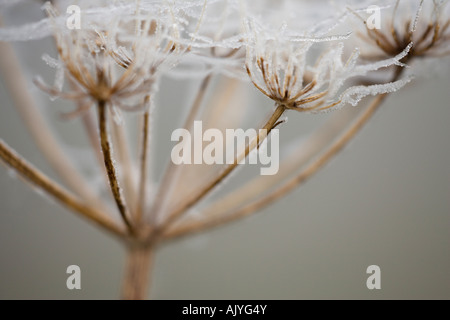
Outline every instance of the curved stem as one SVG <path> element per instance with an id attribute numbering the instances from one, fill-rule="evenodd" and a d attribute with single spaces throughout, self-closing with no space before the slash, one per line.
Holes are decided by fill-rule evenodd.
<path id="1" fill-rule="evenodd" d="M 16 171 L 29 182 L 49 194 L 62 204 L 92 221 L 116 235 L 121 236 L 125 236 L 125 231 L 119 226 L 109 217 L 102 212 L 83 203 L 68 191 L 42 173 L 22 158 L 11 148 L 0 139 L 0 159 L 4 161 L 7 165 Z"/>
<path id="2" fill-rule="evenodd" d="M 280 183 L 289 177 L 295 175 L 298 170 L 308 163 L 330 144 L 360 113 L 361 110 L 354 108 L 346 108 L 346 109 L 336 113 L 324 124 L 313 132 L 304 143 L 297 144 L 294 149 L 280 164 L 278 173 L 275 175 L 261 175 L 254 178 L 242 186 L 233 190 L 226 195 L 218 199 L 204 209 L 199 215 L 209 218 L 216 217 L 238 209 L 242 206 L 262 196 L 269 190 L 275 187 Z"/>
<path id="3" fill-rule="evenodd" d="M 94 117 L 92 110 L 88 110 L 88 111 L 84 113 L 81 117 L 82 122 L 88 138 L 92 149 L 99 166 L 103 169 L 103 158 L 99 143 L 97 129 Z M 91 103 L 90 101 L 86 103 Z M 106 178 L 106 171 L 105 176 Z"/>
<path id="4" fill-rule="evenodd" d="M 239 87 L 239 80 L 229 78 L 221 77 L 220 81 L 212 92 L 210 97 L 205 101 L 207 106 L 201 116 L 196 118 L 202 121 L 202 125 L 208 128 L 215 128 L 225 133 L 227 128 L 235 128 L 237 124 L 242 123 L 246 113 L 239 105 L 246 102 L 238 98 L 243 98 L 245 97 Z M 157 222 L 163 222 L 173 205 L 180 203 L 189 198 L 196 189 L 201 187 L 222 171 L 224 167 L 209 165 L 205 163 L 196 165 L 177 165 L 175 169 L 179 171 L 175 176 L 172 183 L 173 187 L 169 190 L 171 195 L 165 199 L 165 205 L 161 208 L 159 217 Z M 210 177 L 208 178 L 195 180 L 195 188 L 193 178 L 195 177 Z M 192 130 L 192 123 L 190 123 L 190 130 Z M 188 143 L 185 140 L 183 144 Z"/>
<path id="5" fill-rule="evenodd" d="M 229 165 L 213 180 L 187 201 L 179 206 L 172 212 L 164 223 L 159 227 L 159 232 L 163 231 L 185 212 L 202 199 L 234 170 L 242 160 L 246 158 L 252 150 L 254 150 L 261 143 L 263 139 L 267 137 L 285 111 L 287 106 L 282 105 L 278 105 L 276 109 L 266 123 L 259 132 L 256 138 L 251 143 L 247 145 L 244 152 L 236 156 L 233 163 Z"/>
<path id="6" fill-rule="evenodd" d="M 124 199 L 128 206 L 128 210 L 132 212 L 136 212 L 137 197 L 138 193 L 136 189 L 137 185 L 133 169 L 135 165 L 131 156 L 127 135 L 125 128 L 125 121 L 121 124 L 116 123 L 116 121 L 110 119 L 111 129 L 111 134 L 112 142 L 115 147 L 115 153 L 117 156 L 117 165 L 120 169 L 120 176 L 119 178 L 123 184 Z"/>
<path id="7" fill-rule="evenodd" d="M 152 212 L 152 216 L 153 222 L 156 222 L 161 210 L 165 205 L 167 201 L 172 193 L 172 188 L 171 188 L 176 181 L 180 170 L 180 166 L 175 166 L 173 162 L 170 162 L 168 166 L 163 175 L 163 177 L 155 199 L 155 203 Z M 183 128 L 184 128 L 190 131 L 193 123 L 198 114 L 207 90 L 211 82 L 212 74 L 210 74 L 204 78 L 201 84 L 184 124 Z"/>
<path id="8" fill-rule="evenodd" d="M 136 212 L 136 222 L 138 223 L 142 219 L 143 211 L 145 207 L 146 200 L 145 195 L 146 195 L 147 177 L 148 168 L 147 167 L 148 146 L 149 134 L 149 111 L 145 111 L 143 118 L 142 137 L 142 142 L 140 160 L 140 172 L 139 191 L 137 207 Z"/>
<path id="9" fill-rule="evenodd" d="M 52 133 L 43 117 L 39 111 L 34 99 L 29 93 L 28 86 L 21 67 L 12 47 L 9 43 L 0 42 L 0 71 L 3 73 L 6 86 L 11 94 L 14 104 L 31 135 L 42 153 L 51 166 L 62 179 L 66 186 L 75 193 L 93 205 L 100 207 L 99 202 L 92 189 L 86 181 L 78 172 L 64 152 Z"/>
<path id="10" fill-rule="evenodd" d="M 132 233 L 133 229 L 130 219 L 129 221 L 129 213 L 118 182 L 117 176 L 116 169 L 113 162 L 112 156 L 112 152 L 107 129 L 107 109 L 105 101 L 98 101 L 98 110 L 99 116 L 98 116 L 101 146 L 103 152 L 104 162 L 108 177 L 111 189 L 118 208 L 123 220 L 128 228 Z"/>
<path id="11" fill-rule="evenodd" d="M 346 130 L 344 134 L 329 147 L 328 150 L 295 177 L 262 198 L 256 201 L 227 214 L 207 220 L 197 222 L 193 222 L 179 227 L 173 230 L 169 230 L 162 235 L 166 238 L 175 238 L 196 232 L 200 232 L 207 229 L 221 225 L 245 217 L 266 206 L 274 202 L 294 189 L 304 182 L 321 168 L 339 152 L 344 148 L 347 144 L 361 129 L 368 121 L 386 98 L 387 94 L 383 94 L 376 97 L 370 105 L 352 125 Z"/>

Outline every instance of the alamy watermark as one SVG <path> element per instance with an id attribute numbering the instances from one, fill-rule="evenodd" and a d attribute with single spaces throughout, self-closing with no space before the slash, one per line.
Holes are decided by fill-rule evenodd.
<path id="1" fill-rule="evenodd" d="M 81 290 L 81 270 L 79 266 L 77 265 L 71 265 L 67 267 L 66 272 L 67 274 L 71 274 L 69 275 L 66 281 L 66 285 L 67 289 L 72 290 Z"/>
<path id="2" fill-rule="evenodd" d="M 66 25 L 68 29 L 73 30 L 77 30 L 81 29 L 81 8 L 77 5 L 71 5 L 67 7 L 66 12 L 69 16 L 66 21 Z M 369 29 L 381 29 L 381 8 L 376 5 L 371 5 L 366 9 L 366 13 L 370 15 L 366 20 L 366 24 Z"/>
<path id="3" fill-rule="evenodd" d="M 70 15 L 69 16 L 66 21 L 66 25 L 68 29 L 73 30 L 77 30 L 81 29 L 81 9 L 79 6 L 75 5 L 71 5 L 67 8 L 66 13 Z"/>
<path id="4" fill-rule="evenodd" d="M 366 282 L 366 285 L 369 290 L 377 289 L 381 289 L 381 270 L 379 266 L 377 265 L 371 265 L 367 267 L 366 272 L 368 274 L 370 274 Z"/>
<path id="5" fill-rule="evenodd" d="M 366 12 L 371 15 L 367 18 L 366 23 L 368 29 L 381 29 L 381 9 L 380 7 L 376 5 L 372 5 L 372 6 L 367 7 Z"/>
<path id="6" fill-rule="evenodd" d="M 213 128 L 203 131 L 203 125 L 202 121 L 195 121 L 193 127 L 193 132 L 181 128 L 174 130 L 171 136 L 171 140 L 178 142 L 173 148 L 171 154 L 171 158 L 174 164 L 178 165 L 185 164 L 233 164 L 235 161 L 240 164 L 248 162 L 248 164 L 261 164 L 260 175 L 275 175 L 279 169 L 279 133 L 278 129 L 272 129 L 268 138 L 266 129 L 248 129 L 244 131 L 243 129 L 226 129 L 224 134 L 221 130 Z M 252 144 L 254 146 L 253 150 L 245 157 L 247 147 L 252 148 Z M 259 146 L 255 145 L 259 142 Z"/>

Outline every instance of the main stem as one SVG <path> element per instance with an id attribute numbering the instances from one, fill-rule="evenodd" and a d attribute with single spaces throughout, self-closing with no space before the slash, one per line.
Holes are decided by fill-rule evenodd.
<path id="1" fill-rule="evenodd" d="M 130 245 L 127 249 L 127 257 L 126 266 L 122 291 L 122 299 L 127 300 L 145 300 L 148 296 L 150 276 L 153 263 L 154 253 L 154 247 L 151 245 L 141 246 L 143 245 Z"/>

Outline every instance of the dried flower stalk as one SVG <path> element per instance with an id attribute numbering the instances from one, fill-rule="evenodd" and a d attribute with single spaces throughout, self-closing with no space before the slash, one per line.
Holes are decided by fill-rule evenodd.
<path id="1" fill-rule="evenodd" d="M 112 192 L 119 211 L 129 231 L 132 232 L 134 231 L 133 226 L 130 220 L 130 214 L 128 210 L 118 182 L 116 170 L 113 160 L 111 146 L 108 135 L 107 122 L 107 112 L 106 103 L 103 101 L 99 101 L 98 106 L 98 110 L 99 126 L 101 145 L 103 153 L 104 158 L 104 162 Z"/>
<path id="2" fill-rule="evenodd" d="M 145 299 L 148 295 L 149 274 L 158 245 L 163 242 L 222 225 L 249 215 L 277 200 L 303 183 L 340 152 L 368 121 L 390 93 L 398 90 L 412 79 L 402 76 L 404 67 L 415 59 L 447 54 L 450 23 L 436 14 L 424 24 L 419 20 L 421 8 L 426 4 L 421 1 L 414 17 L 408 17 L 400 29 L 393 19 L 401 9 L 401 2 L 396 3 L 387 30 L 372 30 L 355 10 L 355 15 L 364 21 L 365 41 L 374 44 L 381 53 L 377 56 L 361 54 L 371 62 L 361 64 L 357 48 L 349 55 L 345 49 L 350 35 L 328 35 L 334 26 L 320 25 L 304 30 L 294 23 L 276 29 L 245 10 L 245 4 L 226 3 L 226 10 L 219 6 L 212 9 L 220 12 L 220 20 L 209 20 L 207 1 L 180 2 L 175 4 L 140 1 L 136 4 L 124 4 L 120 13 L 111 12 L 112 19 L 99 22 L 96 10 L 86 9 L 85 24 L 80 31 L 68 31 L 61 26 L 61 16 L 51 4 L 45 4 L 59 55 L 58 59 L 45 58 L 70 84 L 71 91 L 64 93 L 62 80 L 51 87 L 38 79 L 36 85 L 52 96 L 76 101 L 76 109 L 64 117 L 72 120 L 81 114 L 84 127 L 97 158 L 101 160 L 121 221 L 116 223 L 100 200 L 95 198 L 81 175 L 73 168 L 36 111 L 33 100 L 24 89 L 25 82 L 17 61 L 8 45 L 0 44 L 0 49 L 14 63 L 1 65 L 6 74 L 18 108 L 24 115 L 25 122 L 37 139 L 48 159 L 65 180 L 71 191 L 66 190 L 36 169 L 0 140 L 0 159 L 29 182 L 46 192 L 63 205 L 92 221 L 119 238 L 127 249 L 127 261 L 122 294 L 123 299 Z M 233 161 L 186 196 L 178 194 L 179 188 L 189 184 L 187 173 L 205 174 L 210 171 L 204 166 L 188 171 L 170 162 L 162 176 L 154 197 L 150 198 L 149 162 L 155 157 L 149 147 L 153 100 L 163 75 L 189 75 L 199 70 L 202 81 L 182 128 L 192 131 L 193 120 L 207 118 L 214 126 L 218 123 L 238 82 L 228 80 L 222 92 L 216 92 L 205 107 L 215 111 L 206 116 L 200 112 L 212 82 L 219 72 L 239 78 L 245 77 L 264 96 L 276 107 L 257 135 Z M 347 104 L 355 106 L 367 95 L 375 96 L 368 107 L 355 115 L 327 123 L 290 157 L 284 160 L 279 175 L 271 178 L 258 177 L 207 206 L 200 219 L 189 213 L 234 172 L 241 162 L 266 139 L 273 129 L 282 124 L 285 113 L 292 111 L 315 113 L 336 110 Z M 129 142 L 126 138 L 127 123 L 118 124 L 109 119 L 119 120 L 122 112 L 140 111 L 135 118 L 142 123 L 139 134 L 138 159 L 131 157 Z M 385 74 L 382 81 L 374 82 L 370 76 L 376 72 Z M 91 110 L 95 104 L 97 112 L 98 133 Z M 263 13 L 273 20 L 280 20 L 276 12 Z M 227 9 L 230 13 L 230 21 L 239 27 L 228 26 Z M 435 1 L 435 11 L 443 9 L 443 5 Z M 232 15 L 240 17 L 239 23 L 232 19 Z"/>
<path id="3" fill-rule="evenodd" d="M 0 159 L 12 169 L 16 171 L 30 183 L 46 192 L 67 207 L 78 213 L 99 225 L 103 227 L 107 230 L 118 236 L 124 236 L 124 230 L 106 215 L 104 213 L 86 205 L 70 193 L 29 164 L 0 139 Z"/>

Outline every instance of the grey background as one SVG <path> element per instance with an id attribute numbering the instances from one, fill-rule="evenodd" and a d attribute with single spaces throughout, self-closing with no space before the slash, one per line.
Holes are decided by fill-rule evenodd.
<path id="1" fill-rule="evenodd" d="M 410 299 L 450 299 L 450 232 L 450 144 L 449 78 L 430 74 L 389 97 L 371 122 L 345 150 L 306 184 L 251 218 L 207 233 L 164 245 L 157 254 L 151 297 L 157 299 Z M 2 164 L 0 171 L 0 299 L 30 298 L 35 299 L 61 298 L 66 299 L 118 299 L 123 268 L 124 251 L 121 245 L 63 208 L 35 192 L 19 179 L 12 177 Z M 54 176 L 35 146 L 16 112 L 4 85 L 4 80 L 0 78 L 0 137 L 42 170 Z M 165 81 L 157 103 L 168 107 L 160 108 L 157 127 L 160 150 L 159 166 L 166 160 L 171 129 L 180 125 L 170 114 L 179 103 L 190 99 L 183 94 L 190 92 L 191 84 Z M 50 77 L 51 73 L 40 59 L 41 53 L 47 51 L 51 43 L 45 40 L 15 46 L 30 75 L 42 74 Z M 306 132 L 315 127 L 319 116 L 290 114 L 286 131 L 292 133 L 298 128 Z M 80 265 L 82 272 L 82 291 L 66 290 L 66 267 L 72 264 Z M 373 264 L 380 265 L 382 274 L 382 289 L 369 291 L 366 287 L 366 268 Z M 56 125 L 62 131 L 60 139 L 76 145 L 78 141 L 79 124 L 75 121 Z M 44 95 L 36 92 L 40 104 L 48 103 Z M 271 107 L 269 102 L 262 100 L 266 111 Z"/>

